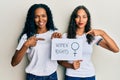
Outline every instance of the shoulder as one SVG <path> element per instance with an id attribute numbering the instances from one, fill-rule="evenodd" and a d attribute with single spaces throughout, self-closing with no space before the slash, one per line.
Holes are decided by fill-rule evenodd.
<path id="1" fill-rule="evenodd" d="M 48 30 L 50 31 L 47 31 L 45 35 L 47 36 L 51 36 L 54 32 L 53 30 Z"/>
<path id="2" fill-rule="evenodd" d="M 102 39 L 102 37 L 100 36 L 95 36 L 95 38 L 93 42 L 93 43 L 98 44 Z"/>
<path id="3" fill-rule="evenodd" d="M 27 34 L 23 34 L 21 37 L 21 39 L 27 39 Z"/>
<path id="4" fill-rule="evenodd" d="M 95 40 L 98 40 L 103 38 L 100 36 L 95 36 Z"/>
<path id="5" fill-rule="evenodd" d="M 47 32 L 51 33 L 58 32 L 58 30 L 50 30 Z"/>

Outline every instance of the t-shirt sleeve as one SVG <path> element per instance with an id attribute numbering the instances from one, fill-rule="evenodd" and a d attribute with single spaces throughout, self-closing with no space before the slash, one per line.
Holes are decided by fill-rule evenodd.
<path id="1" fill-rule="evenodd" d="M 57 30 L 52 31 L 54 30 L 50 30 L 51 37 L 53 33 L 58 32 L 59 34 L 59 31 Z"/>
<path id="2" fill-rule="evenodd" d="M 20 50 L 27 39 L 27 35 L 25 33 L 21 38 L 16 49 L 16 50 Z M 28 53 L 29 51 L 29 47 L 27 51 Z"/>
<path id="3" fill-rule="evenodd" d="M 64 33 L 62 36 L 63 39 L 67 38 L 67 33 Z"/>
<path id="4" fill-rule="evenodd" d="M 102 39 L 102 37 L 100 36 L 95 36 L 95 38 L 93 42 L 93 44 L 99 45 L 99 44 Z"/>

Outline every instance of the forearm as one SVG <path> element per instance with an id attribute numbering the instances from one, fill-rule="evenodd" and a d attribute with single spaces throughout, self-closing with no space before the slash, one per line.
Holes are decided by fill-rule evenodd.
<path id="1" fill-rule="evenodd" d="M 66 68 L 72 68 L 73 70 L 73 64 L 71 63 L 66 62 L 68 61 L 58 61 L 59 64 Z"/>
<path id="2" fill-rule="evenodd" d="M 28 47 L 25 43 L 20 50 L 16 50 L 15 54 L 12 59 L 11 64 L 13 66 L 15 66 L 20 63 L 20 62 L 24 56 L 28 48 Z"/>
<path id="3" fill-rule="evenodd" d="M 118 52 L 119 50 L 118 46 L 116 44 L 113 39 L 109 36 L 108 36 L 103 30 L 101 35 L 104 40 L 106 44 L 109 49 L 110 50 L 114 52 Z"/>

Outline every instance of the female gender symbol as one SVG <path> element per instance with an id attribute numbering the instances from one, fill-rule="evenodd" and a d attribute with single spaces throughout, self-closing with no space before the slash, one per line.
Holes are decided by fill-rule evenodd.
<path id="1" fill-rule="evenodd" d="M 77 53 L 76 52 L 79 48 L 80 47 L 78 43 L 77 42 L 73 42 L 71 45 L 72 50 L 74 50 L 74 55 L 75 57 Z"/>

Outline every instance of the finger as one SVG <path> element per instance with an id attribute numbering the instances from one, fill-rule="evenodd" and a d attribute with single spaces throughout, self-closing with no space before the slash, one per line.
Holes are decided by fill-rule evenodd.
<path id="1" fill-rule="evenodd" d="M 59 38 L 60 36 L 59 32 L 58 34 L 57 32 L 55 35 L 55 38 Z"/>
<path id="2" fill-rule="evenodd" d="M 56 39 L 57 38 L 59 37 L 59 33 L 57 31 L 55 34 Z"/>
<path id="3" fill-rule="evenodd" d="M 81 63 L 83 60 L 80 60 Z"/>
<path id="4" fill-rule="evenodd" d="M 86 33 L 86 36 L 91 36 L 89 35 L 94 36 L 95 36 L 93 32 L 90 32 Z"/>
<path id="5" fill-rule="evenodd" d="M 92 34 L 92 30 L 91 30 L 86 33 L 87 34 Z"/>
<path id="6" fill-rule="evenodd" d="M 54 32 L 51 37 L 51 39 L 54 38 L 55 34 Z"/>
<path id="7" fill-rule="evenodd" d="M 62 34 L 60 32 L 59 34 L 59 38 L 62 38 Z"/>
<path id="8" fill-rule="evenodd" d="M 78 63 L 82 60 L 76 60 L 77 64 Z"/>
<path id="9" fill-rule="evenodd" d="M 81 63 L 76 63 L 76 66 L 79 66 L 80 64 Z"/>
<path id="10" fill-rule="evenodd" d="M 55 35 L 52 35 L 51 38 L 51 39 L 55 38 L 53 36 Z"/>
<path id="11" fill-rule="evenodd" d="M 37 38 L 37 40 L 46 40 L 43 38 Z"/>
<path id="12" fill-rule="evenodd" d="M 36 37 L 33 36 L 28 39 L 30 41 L 34 41 L 32 40 L 36 41 Z"/>
<path id="13" fill-rule="evenodd" d="M 61 33 L 55 32 L 54 34 L 53 32 L 52 38 L 61 38 L 62 37 Z"/>

